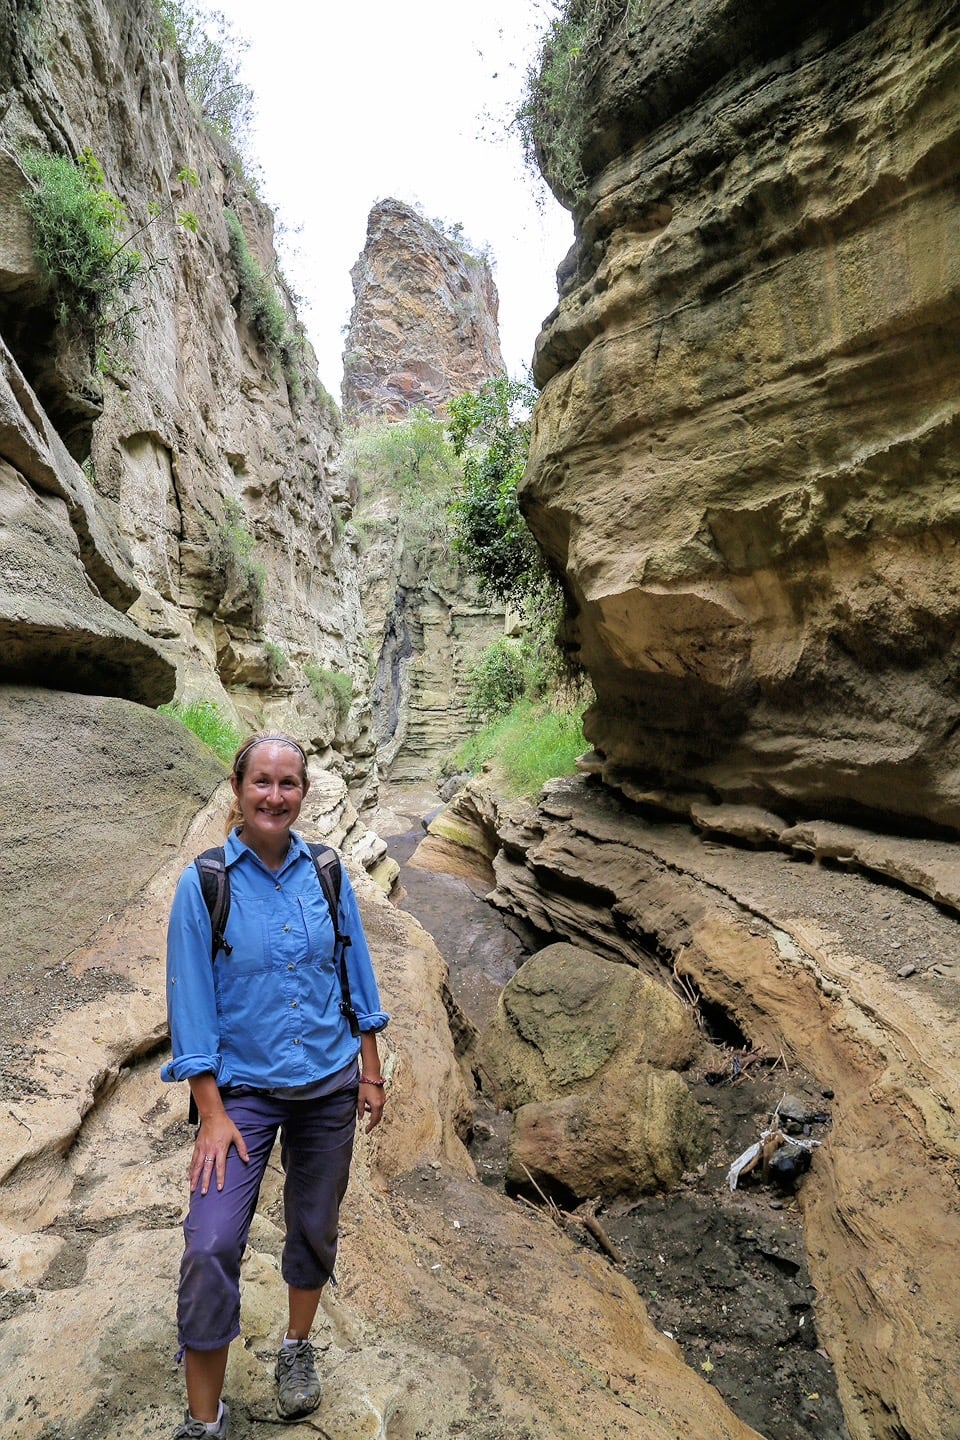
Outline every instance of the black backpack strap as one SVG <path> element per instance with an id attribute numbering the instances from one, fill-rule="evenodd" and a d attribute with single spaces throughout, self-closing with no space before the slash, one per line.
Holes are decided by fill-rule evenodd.
<path id="1" fill-rule="evenodd" d="M 352 942 L 351 937 L 341 932 L 339 920 L 339 903 L 342 873 L 339 855 L 331 847 L 315 842 L 307 842 L 329 908 L 334 931 L 334 960 L 339 978 L 341 993 L 340 1011 L 349 1023 L 351 1034 L 357 1037 L 360 1033 L 359 1024 L 351 999 L 345 952 Z"/>
<path id="2" fill-rule="evenodd" d="M 193 861 L 199 876 L 203 896 L 211 921 L 212 944 L 211 959 L 214 961 L 221 948 L 228 957 L 232 952 L 232 947 L 225 941 L 225 931 L 231 903 L 229 875 L 226 868 L 224 847 L 220 846 L 206 850 Z"/>
<path id="3" fill-rule="evenodd" d="M 198 873 L 203 897 L 211 922 L 211 961 L 215 960 L 221 948 L 228 957 L 233 949 L 226 941 L 224 935 L 230 908 L 230 885 L 225 863 L 225 847 L 219 846 L 207 850 L 195 859 L 194 863 Z M 188 1122 L 192 1127 L 200 1123 L 195 1099 L 191 1091 L 188 1115 Z"/>

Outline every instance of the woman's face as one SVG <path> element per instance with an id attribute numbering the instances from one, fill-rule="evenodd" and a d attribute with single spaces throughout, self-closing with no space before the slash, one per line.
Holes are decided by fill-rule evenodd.
<path id="1" fill-rule="evenodd" d="M 230 777 L 242 814 L 242 839 L 256 851 L 261 843 L 271 850 L 286 842 L 289 830 L 298 817 L 307 787 L 304 782 L 301 756 L 294 747 L 274 742 L 266 742 L 257 745 L 250 751 L 241 782 Z"/>

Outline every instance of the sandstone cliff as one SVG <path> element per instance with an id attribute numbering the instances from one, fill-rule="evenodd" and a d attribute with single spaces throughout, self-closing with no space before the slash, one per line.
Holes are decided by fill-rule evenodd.
<path id="1" fill-rule="evenodd" d="M 577 243 L 561 274 L 563 296 L 538 341 L 535 371 L 542 390 L 522 503 L 536 533 L 566 576 L 576 613 L 575 635 L 598 697 L 586 723 L 603 775 L 730 799 L 776 802 L 789 811 L 960 827 L 960 734 L 957 727 L 960 566 L 958 347 L 960 248 L 955 195 L 960 154 L 960 26 L 952 0 L 900 0 L 840 6 L 664 0 L 659 5 L 591 7 L 608 22 L 583 63 L 584 88 L 570 133 L 584 188 L 576 199 Z"/>
<path id="2" fill-rule="evenodd" d="M 6 99 L 0 126 L 0 364 L 0 455 L 3 489 L 0 607 L 4 657 L 0 677 L 157 703 L 174 696 L 211 699 L 244 724 L 289 725 L 307 738 L 325 765 L 337 764 L 361 799 L 370 783 L 372 759 L 360 609 L 353 551 L 344 527 L 350 508 L 333 471 L 338 420 L 276 273 L 271 216 L 255 196 L 227 145 L 206 125 L 185 93 L 183 67 L 151 2 L 65 5 L 54 0 L 41 6 L 5 6 L 0 17 L 0 79 Z M 93 343 L 88 330 L 58 322 L 57 299 L 34 253 L 33 233 L 21 201 L 31 182 L 23 170 L 30 151 L 76 159 L 89 147 L 102 168 L 104 186 L 125 208 L 124 237 L 144 257 L 123 325 Z M 343 716 L 320 687 L 309 684 L 307 670 L 347 672 L 356 698 Z M 274 332 L 268 336 L 249 292 L 259 284 L 271 307 Z"/>
<path id="3" fill-rule="evenodd" d="M 468 672 L 479 651 L 503 634 L 504 610 L 481 600 L 475 583 L 452 554 L 441 494 L 429 515 L 424 514 L 425 488 L 413 474 L 367 475 L 360 463 L 354 473 L 360 492 L 355 516 L 363 538 L 360 558 L 362 603 L 369 640 L 372 681 L 371 695 L 379 774 L 396 782 L 434 780 L 446 758 L 475 727 L 467 713 Z M 344 361 L 343 403 L 345 414 L 363 427 L 414 423 L 407 418 L 418 406 L 436 413 L 449 399 L 503 371 L 497 323 L 497 296 L 489 265 L 399 201 L 385 199 L 371 209 L 366 244 L 352 272 L 355 295 Z M 442 445 L 438 424 L 430 444 Z"/>
<path id="4" fill-rule="evenodd" d="M 488 261 L 443 232 L 401 201 L 386 199 L 376 203 L 370 212 L 365 246 L 351 273 L 355 297 L 344 354 L 343 409 L 347 419 L 397 417 L 421 404 L 435 412 L 444 401 L 504 370 L 498 331 L 498 297 Z"/>

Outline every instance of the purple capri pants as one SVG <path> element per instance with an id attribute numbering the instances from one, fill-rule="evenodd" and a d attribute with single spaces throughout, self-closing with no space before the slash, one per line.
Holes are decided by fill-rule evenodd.
<path id="1" fill-rule="evenodd" d="M 263 1178 L 278 1129 L 281 1133 L 281 1155 L 286 1175 L 284 1187 L 285 1239 L 280 1272 L 288 1285 L 304 1290 L 319 1290 L 333 1274 L 337 1250 L 339 1208 L 347 1186 L 357 1117 L 357 1086 L 351 1086 L 316 1100 L 280 1100 L 257 1092 L 224 1097 L 225 1108 L 248 1146 L 249 1161 L 244 1164 L 233 1147 L 229 1150 L 223 1191 L 217 1191 L 215 1181 L 204 1197 L 198 1188 L 191 1194 L 189 1211 L 184 1223 L 185 1249 L 181 1265 L 178 1299 L 178 1335 L 181 1349 L 212 1350 L 227 1344 L 240 1334 L 240 1264 Z"/>

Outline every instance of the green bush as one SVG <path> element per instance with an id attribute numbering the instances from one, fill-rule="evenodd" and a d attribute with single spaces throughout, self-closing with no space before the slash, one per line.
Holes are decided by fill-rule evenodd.
<path id="1" fill-rule="evenodd" d="M 454 756 L 454 770 L 477 771 L 484 763 L 493 762 L 497 783 L 508 795 L 519 798 L 534 798 L 547 780 L 576 772 L 576 758 L 589 748 L 582 731 L 582 706 L 536 703 L 525 698 L 463 742 Z"/>
<path id="2" fill-rule="evenodd" d="M 631 26 L 642 14 L 642 0 L 564 0 L 541 40 L 539 55 L 527 72 L 524 98 L 515 116 L 528 166 L 537 174 L 542 174 L 562 203 L 571 208 L 582 196 L 586 182 L 583 166 L 588 83 L 602 43 L 619 25 Z"/>
<path id="3" fill-rule="evenodd" d="M 526 687 L 525 659 L 521 642 L 504 636 L 482 650 L 468 672 L 467 714 L 471 719 L 486 722 L 507 712 L 524 694 Z"/>
<path id="4" fill-rule="evenodd" d="M 324 703 L 329 700 L 333 703 L 337 724 L 342 725 L 348 716 L 353 697 L 353 681 L 349 674 L 320 667 L 315 664 L 307 664 L 303 669 L 317 702 Z"/>
<path id="5" fill-rule="evenodd" d="M 451 444 L 463 463 L 463 484 L 452 506 L 455 531 L 454 547 L 465 565 L 478 581 L 483 593 L 520 610 L 529 594 L 542 586 L 547 571 L 543 556 L 520 511 L 517 490 L 525 468 L 530 436 L 529 412 L 535 398 L 533 387 L 501 375 L 487 382 L 475 392 L 467 391 L 449 402 Z"/>
<path id="6" fill-rule="evenodd" d="M 259 603 L 263 601 L 266 587 L 266 574 L 264 566 L 253 557 L 256 543 L 254 537 L 246 527 L 244 512 L 239 502 L 232 497 L 226 497 L 223 503 L 224 519 L 212 527 L 209 533 L 210 543 L 210 557 L 213 567 L 225 574 L 232 574 L 253 593 Z"/>
<path id="7" fill-rule="evenodd" d="M 217 754 L 226 765 L 230 765 L 244 735 L 218 704 L 209 700 L 196 700 L 189 702 L 175 702 L 158 707 L 160 713 L 174 717 Z"/>
<path id="8" fill-rule="evenodd" d="M 65 157 L 29 149 L 19 158 L 30 184 L 23 194 L 23 205 L 32 219 L 35 254 L 58 302 L 60 323 L 77 322 L 94 330 L 103 324 L 120 297 L 128 293 L 142 270 L 142 255 L 122 239 L 128 218 L 122 202 L 106 188 L 103 170 L 89 148 L 75 162 Z"/>
<path id="9" fill-rule="evenodd" d="M 449 505 L 462 476 L 461 464 L 446 434 L 445 421 L 420 405 L 404 420 L 361 425 L 350 434 L 344 450 L 344 471 L 359 495 L 361 504 L 385 492 L 397 498 L 396 510 L 405 540 L 412 549 L 425 549 L 433 544 L 450 540 Z"/>
<path id="10" fill-rule="evenodd" d="M 260 347 L 273 364 L 279 364 L 289 388 L 291 400 L 299 401 L 304 393 L 302 371 L 304 340 L 302 328 L 298 323 L 292 323 L 273 281 L 264 271 L 250 249 L 239 218 L 229 206 L 223 210 L 228 232 L 230 256 L 237 276 L 239 310 L 242 317 L 251 325 Z M 318 400 L 323 410 L 326 393 L 318 385 Z"/>

